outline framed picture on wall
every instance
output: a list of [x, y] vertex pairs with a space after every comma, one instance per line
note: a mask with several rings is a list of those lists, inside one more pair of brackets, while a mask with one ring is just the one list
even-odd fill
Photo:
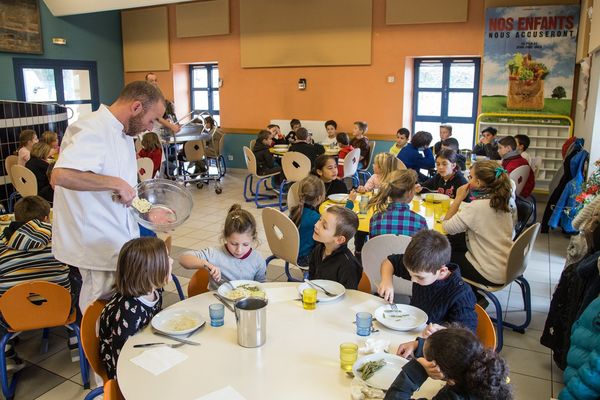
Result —
[[38, 0], [0, 0], [0, 11], [2, 9], [0, 21], [0, 51], [5, 52], [39, 54], [43, 54], [43, 47], [41, 27], [40, 13]]

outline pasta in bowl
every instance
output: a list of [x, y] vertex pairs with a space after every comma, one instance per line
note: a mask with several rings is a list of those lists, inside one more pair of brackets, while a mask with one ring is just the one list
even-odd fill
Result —
[[259, 282], [248, 280], [234, 280], [230, 282], [233, 288], [228, 284], [222, 284], [217, 291], [222, 297], [232, 302], [248, 297], [266, 298], [266, 293]]
[[186, 309], [165, 309], [152, 318], [151, 324], [154, 329], [169, 335], [184, 335], [194, 331], [204, 325], [206, 321], [198, 312]]

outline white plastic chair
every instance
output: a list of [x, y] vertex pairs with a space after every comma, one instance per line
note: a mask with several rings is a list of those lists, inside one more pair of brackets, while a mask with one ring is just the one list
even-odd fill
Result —
[[[503, 346], [503, 327], [507, 326], [520, 333], [524, 333], [531, 321], [531, 290], [528, 282], [523, 275], [526, 269], [530, 254], [540, 229], [540, 223], [536, 223], [527, 229], [514, 241], [507, 258], [505, 283], [497, 285], [490, 286], [478, 283], [467, 279], [463, 277], [463, 280], [478, 290], [484, 295], [491, 300], [495, 307], [496, 317], [493, 319], [496, 323], [497, 336], [498, 340], [497, 351], [499, 352]], [[501, 305], [497, 298], [493, 293], [501, 290], [515, 281], [520, 287], [522, 292], [524, 304], [524, 310], [526, 314], [524, 323], [520, 325], [513, 324], [503, 321], [503, 313]]]
[[516, 195], [520, 195], [528, 179], [531, 169], [529, 165], [522, 165], [512, 171], [509, 175], [510, 179], [514, 181], [516, 185], [516, 189], [515, 191]]
[[372, 167], [375, 156], [375, 153], [376, 141], [369, 141], [369, 157], [365, 167], [362, 169], [358, 171], [359, 177], [359, 182], [361, 177], [362, 177], [363, 181], [363, 185], [365, 183], [371, 175], [369, 171]]
[[152, 159], [147, 157], [137, 158], [137, 167], [138, 177], [140, 181], [148, 180], [153, 178], [153, 167], [154, 167]]
[[[412, 239], [411, 237], [402, 235], [384, 234], [371, 239], [366, 242], [361, 252], [363, 267], [364, 271], [370, 279], [373, 293], [377, 290], [376, 286], [381, 280], [380, 268], [383, 261], [391, 254], [403, 254], [406, 248]], [[393, 281], [395, 293], [410, 296], [412, 293], [412, 282], [398, 277], [394, 276]]]
[[267, 266], [273, 260], [278, 258], [285, 261], [285, 272], [289, 281], [299, 281], [292, 277], [289, 268], [290, 264], [297, 265], [297, 261], [299, 250], [300, 239], [298, 228], [290, 218], [280, 211], [273, 208], [265, 208], [262, 212], [262, 219], [266, 237], [272, 254], [266, 261]]
[[280, 184], [279, 193], [279, 210], [284, 211], [289, 207], [288, 205], [284, 206], [283, 201], [284, 189], [286, 184], [292, 182], [298, 182], [310, 174], [311, 166], [311, 160], [305, 155], [298, 152], [286, 152], [281, 159], [282, 168], [285, 178]]
[[541, 167], [543, 162], [543, 158], [540, 156], [533, 156], [530, 165], [534, 171], [534, 175], [537, 179], [542, 168]]
[[345, 157], [343, 162], [344, 168], [344, 174], [342, 178], [352, 178], [353, 186], [359, 186], [359, 180], [357, 174], [358, 167], [360, 159], [360, 149], [357, 148], [349, 152]]

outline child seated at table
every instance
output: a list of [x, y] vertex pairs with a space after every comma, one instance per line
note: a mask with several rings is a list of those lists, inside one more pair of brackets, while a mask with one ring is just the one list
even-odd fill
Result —
[[410, 131], [406, 128], [400, 128], [396, 134], [396, 143], [391, 146], [389, 153], [396, 157], [397, 157], [399, 153], [402, 149], [407, 144], [410, 137]]
[[56, 132], [50, 131], [44, 131], [42, 134], [40, 141], [45, 143], [49, 145], [52, 149], [49, 157], [52, 158], [56, 159], [59, 153], [59, 144], [58, 135]]
[[533, 170], [534, 167], [534, 161], [531, 155], [526, 151], [530, 144], [530, 139], [527, 135], [523, 134], [518, 134], [514, 136], [517, 145], [516, 149], [519, 153], [530, 165]]
[[338, 157], [338, 174], [339, 178], [344, 177], [344, 159], [348, 153], [350, 153], [355, 148], [350, 144], [350, 140], [348, 134], [344, 132], [339, 132], [336, 136], [337, 143], [339, 148]]
[[498, 141], [498, 152], [502, 159], [502, 166], [509, 174], [520, 166], [529, 166], [529, 172], [526, 181], [519, 195], [526, 198], [530, 196], [535, 186], [535, 175], [533, 170], [530, 166], [528, 161], [518, 152], [516, 139], [511, 136], [506, 136]]
[[151, 159], [153, 163], [153, 168], [152, 177], [155, 177], [160, 168], [162, 157], [162, 148], [159, 137], [155, 132], [146, 132], [143, 136], [141, 143], [142, 147], [138, 153], [138, 158], [146, 157]]
[[336, 134], [337, 136], [336, 128], [337, 130], [337, 125], [336, 121], [333, 120], [329, 120], [325, 122], [325, 126], [327, 135], [327, 139], [325, 140], [323, 144], [326, 145], [335, 146], [337, 145], [337, 141]]
[[400, 169], [400, 162], [394, 155], [387, 153], [380, 153], [375, 156], [373, 167], [374, 174], [367, 180], [364, 186], [360, 186], [356, 189], [359, 193], [363, 193], [372, 191], [375, 189], [380, 189], [382, 183], [386, 181], [391, 172]]
[[433, 333], [426, 339], [418, 338], [418, 348], [412, 360], [405, 365], [386, 393], [384, 400], [403, 400], [412, 398], [413, 394], [429, 378], [445, 380], [446, 384], [432, 399], [487, 399], [508, 400], [513, 398], [512, 388], [509, 382], [509, 369], [504, 359], [492, 349], [486, 349], [472, 331], [456, 326], [452, 326]]
[[[476, 161], [472, 167], [469, 183], [462, 186], [457, 190], [456, 196], [445, 216], [442, 226], [447, 233], [452, 244], [452, 262], [460, 265], [462, 276], [475, 282], [487, 285], [499, 285], [505, 283], [508, 256], [512, 245], [513, 222], [509, 204], [512, 193], [511, 182], [505, 170], [495, 161]], [[469, 195], [473, 199], [458, 212], [460, 205]]]
[[300, 241], [299, 247], [298, 262], [298, 266], [307, 266], [309, 257], [315, 243], [313, 237], [314, 229], [317, 222], [321, 217], [318, 210], [319, 206], [325, 199], [325, 187], [322, 181], [314, 175], [309, 175], [300, 181], [298, 189], [299, 204], [290, 210], [290, 219], [295, 223], [298, 228]]
[[17, 152], [18, 160], [18, 165], [25, 166], [26, 162], [30, 159], [30, 153], [33, 145], [39, 141], [37, 135], [35, 131], [30, 129], [26, 129], [21, 131], [19, 137], [19, 147]]
[[413, 135], [411, 142], [406, 145], [398, 154], [398, 158], [405, 164], [406, 168], [412, 169], [416, 171], [419, 177], [419, 181], [425, 181], [428, 177], [420, 172], [421, 169], [428, 170], [433, 169], [435, 165], [432, 151], [429, 147], [432, 140], [432, 136], [429, 132], [419, 131]]
[[242, 209], [239, 204], [233, 204], [226, 217], [221, 237], [224, 244], [200, 250], [194, 250], [186, 251], [179, 259], [180, 264], [187, 269], [195, 269], [206, 268], [210, 275], [209, 289], [214, 290], [225, 280], [252, 280], [260, 282], [265, 282], [266, 266], [265, 261], [260, 253], [251, 247], [257, 243], [257, 231], [255, 219], [251, 213]]
[[305, 155], [309, 159], [311, 163], [311, 169], [314, 168], [315, 161], [318, 156], [322, 155], [325, 151], [324, 147], [320, 144], [316, 143], [316, 144], [309, 143], [309, 133], [305, 128], [301, 127], [296, 130], [296, 139], [294, 143], [289, 148], [289, 152], [298, 152]]
[[49, 164], [49, 159], [52, 149], [49, 145], [44, 142], [37, 142], [32, 148], [30, 154], [30, 158], [25, 165], [36, 177], [37, 189], [37, 194], [52, 204], [54, 194], [54, 190], [50, 184], [50, 181], [47, 174], [50, 163]]
[[311, 253], [309, 261], [309, 279], [322, 279], [335, 281], [341, 283], [346, 289], [356, 289], [362, 276], [363, 267], [346, 246], [356, 233], [359, 223], [357, 215], [350, 209], [339, 206], [332, 206], [324, 211], [314, 229], [313, 239], [317, 242]]
[[273, 144], [273, 145], [280, 144], [288, 144], [286, 139], [285, 138], [285, 137], [281, 132], [280, 126], [275, 124], [268, 124], [267, 129], [272, 133], [271, 137]]
[[389, 302], [393, 302], [394, 296], [393, 275], [412, 281], [412, 293], [410, 304], [424, 311], [428, 316], [428, 323], [439, 324], [459, 323], [475, 332], [477, 325], [477, 316], [474, 309], [476, 301], [473, 291], [462, 279], [460, 266], [451, 262], [451, 244], [445, 236], [434, 230], [423, 230], [415, 234], [407, 247], [404, 254], [392, 254], [383, 261], [380, 268], [381, 280], [378, 291], [379, 295]]
[[117, 364], [120, 352], [126, 341], [149, 324], [153, 317], [162, 309], [162, 288], [170, 281], [173, 260], [169, 257], [165, 243], [161, 239], [150, 237], [144, 237], [131, 240], [123, 245], [118, 257], [115, 281], [115, 292], [104, 308], [99, 319], [99, 326], [100, 356], [109, 379], [116, 378]]
[[359, 169], [367, 168], [366, 167], [369, 161], [370, 153], [370, 147], [368, 139], [366, 136], [368, 130], [368, 126], [367, 122], [363, 121], [355, 121], [353, 128], [353, 137], [349, 144], [354, 148], [359, 148], [360, 150]]
[[436, 174], [422, 184], [417, 186], [417, 192], [421, 192], [423, 188], [429, 190], [423, 191], [426, 193], [432, 191], [444, 194], [452, 198], [454, 198], [459, 187], [467, 183], [466, 179], [457, 165], [457, 154], [455, 151], [447, 149], [441, 149], [436, 156]]
[[419, 231], [423, 229], [427, 229], [427, 223], [424, 217], [410, 210], [410, 205], [415, 193], [415, 186], [417, 181], [416, 174], [413, 170], [407, 169], [405, 170], [397, 170], [390, 172], [386, 181], [382, 186], [378, 194], [371, 198], [369, 203], [369, 207], [374, 207], [374, 213], [370, 221], [369, 234], [371, 238], [384, 234], [390, 234], [412, 236]]
[[[256, 141], [252, 150], [255, 155], [257, 166], [257, 173], [260, 175], [268, 175], [274, 173], [282, 172], [281, 166], [276, 164], [273, 155], [270, 151], [270, 148], [272, 144], [271, 132], [267, 130], [262, 130], [258, 133]], [[282, 180], [281, 174], [277, 175], [275, 180], [277, 184]]]
[[323, 182], [325, 186], [325, 197], [334, 194], [344, 194], [349, 192], [343, 180], [338, 179], [338, 166], [336, 163], [335, 157], [323, 154], [315, 159], [315, 167], [312, 174], [320, 178]]
[[[461, 171], [466, 170], [466, 157], [460, 153], [459, 148], [459, 143], [457, 139], [453, 138], [449, 138], [441, 142], [441, 146], [440, 150], [446, 149], [449, 150], [453, 150], [456, 154], [456, 163], [458, 167]], [[437, 151], [435, 154], [437, 155]]]
[[290, 121], [290, 123], [291, 131], [287, 134], [285, 138], [287, 143], [293, 144], [296, 140], [296, 133], [298, 129], [302, 127], [301, 122], [301, 121], [295, 118]]

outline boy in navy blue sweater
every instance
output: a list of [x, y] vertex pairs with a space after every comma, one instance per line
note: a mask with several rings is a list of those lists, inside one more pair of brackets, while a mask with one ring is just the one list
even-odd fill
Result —
[[[411, 305], [419, 308], [427, 313], [430, 325], [426, 331], [431, 333], [440, 327], [434, 324], [442, 324], [457, 323], [475, 332], [477, 325], [477, 316], [475, 312], [476, 298], [471, 288], [462, 279], [458, 265], [450, 263], [451, 247], [447, 237], [433, 230], [421, 230], [414, 236], [403, 254], [393, 254], [383, 261], [381, 267], [381, 281], [378, 292], [387, 301], [393, 302], [394, 291], [392, 279], [394, 275], [413, 281], [412, 290]], [[412, 352], [400, 354], [405, 357], [413, 353]], [[411, 343], [411, 349], [413, 344], [416, 349], [416, 341]]]

